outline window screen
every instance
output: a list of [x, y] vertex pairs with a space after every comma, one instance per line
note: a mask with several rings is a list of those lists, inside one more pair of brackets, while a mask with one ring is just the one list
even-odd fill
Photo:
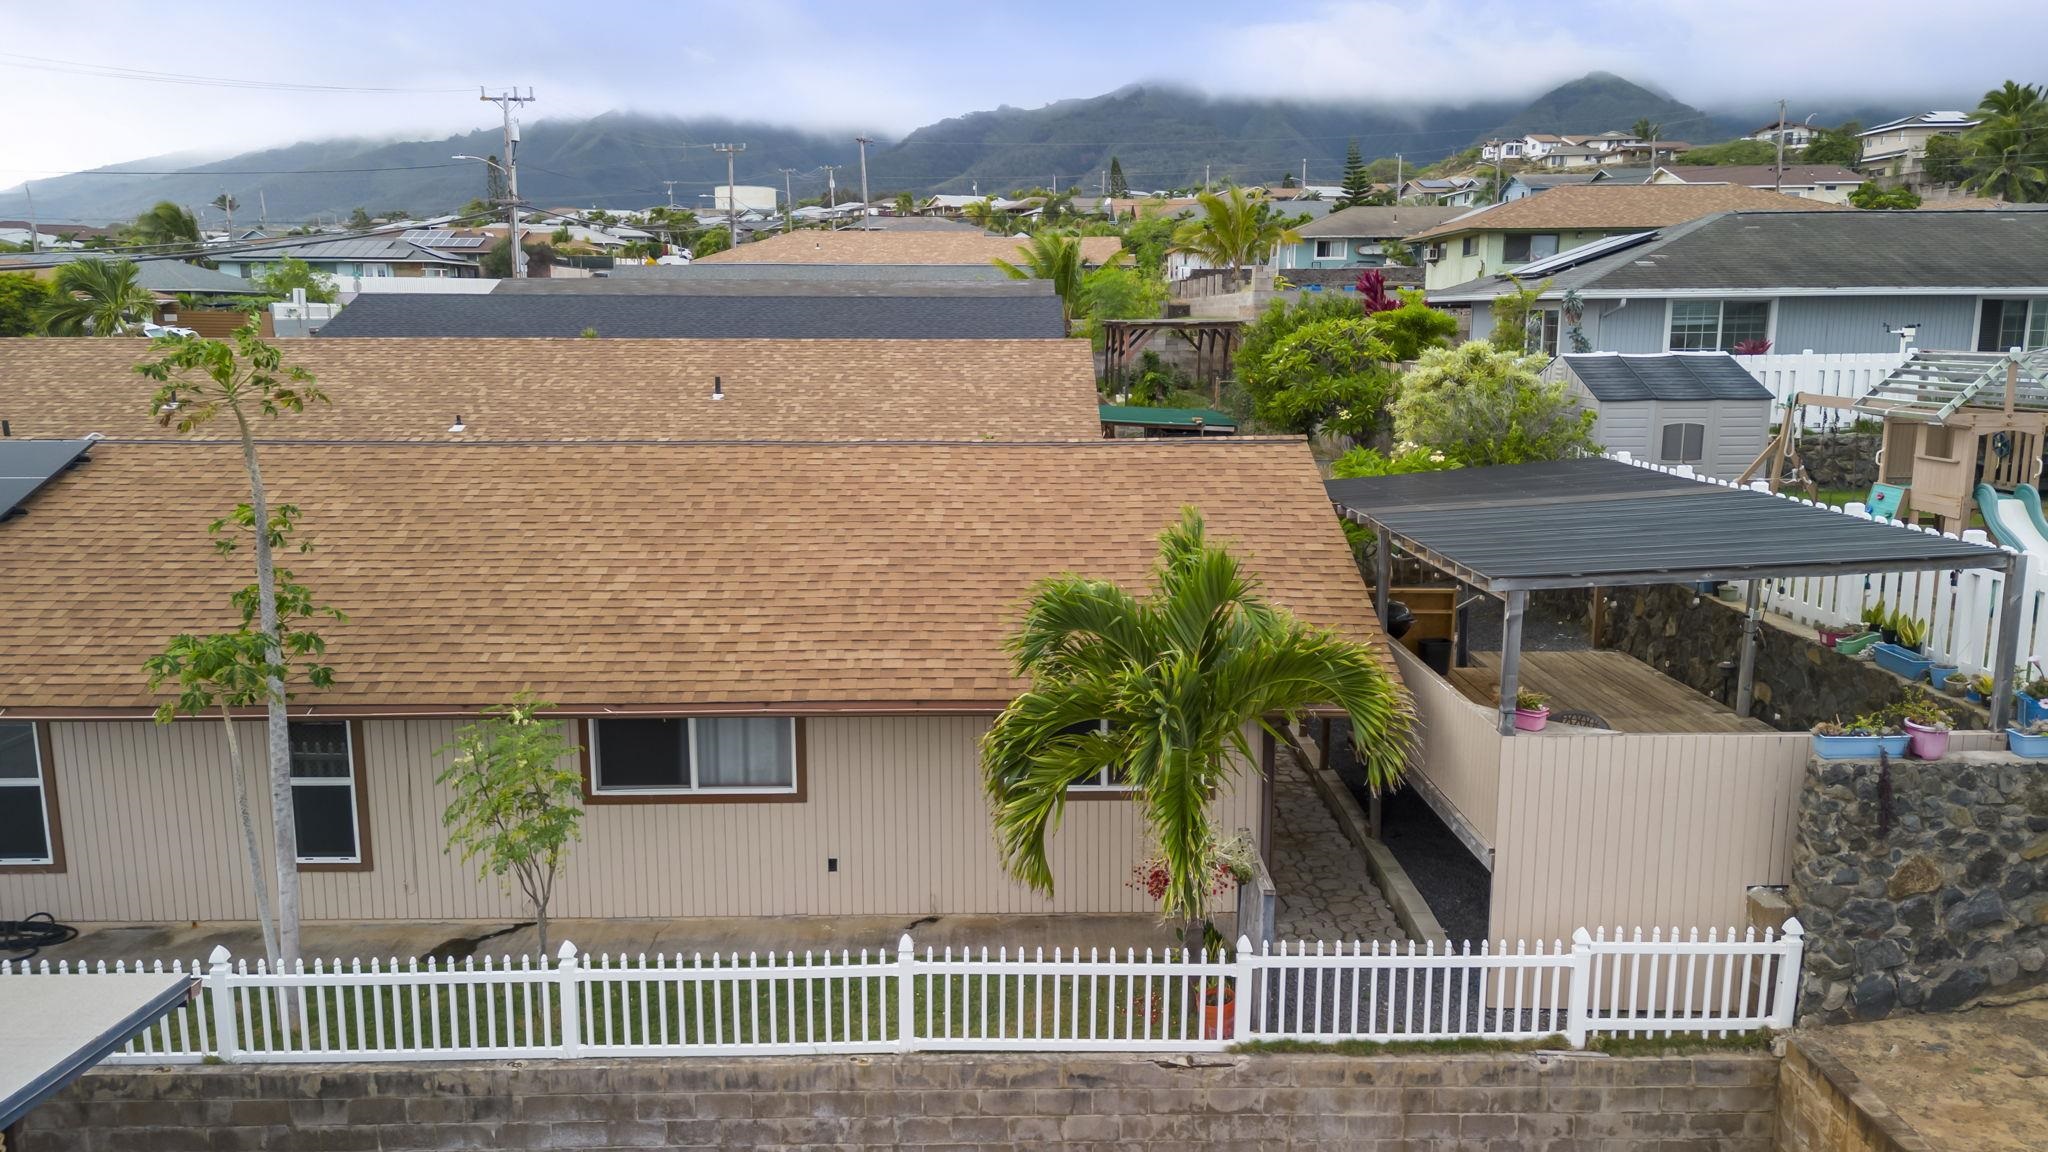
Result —
[[705, 789], [732, 788], [795, 788], [793, 720], [785, 718], [763, 717], [718, 717], [697, 719], [697, 787]]
[[1531, 236], [1527, 234], [1510, 234], [1503, 237], [1503, 263], [1524, 263], [1530, 260]]
[[681, 789], [690, 787], [689, 765], [686, 757], [688, 720], [678, 718], [653, 719], [603, 719], [596, 721], [598, 757], [595, 784], [597, 789]]
[[1661, 430], [1660, 463], [1693, 463], [1703, 459], [1705, 424], [1696, 422], [1680, 422], [1663, 425]]
[[1543, 259], [1556, 255], [1559, 249], [1559, 236], [1555, 234], [1536, 234], [1528, 237], [1528, 259], [1533, 260]]
[[788, 717], [748, 717], [602, 719], [595, 721], [594, 786], [595, 791], [666, 791], [795, 790], [795, 721]]
[[357, 815], [353, 762], [347, 722], [301, 722], [290, 723], [287, 734], [291, 753], [292, 794], [299, 861], [304, 862], [347, 862], [359, 859]]
[[51, 862], [50, 839], [38, 744], [34, 726], [27, 722], [0, 723], [0, 864], [42, 864]]

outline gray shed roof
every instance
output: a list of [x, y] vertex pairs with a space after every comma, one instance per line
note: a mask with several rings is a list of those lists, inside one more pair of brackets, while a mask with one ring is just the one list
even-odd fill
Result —
[[217, 259], [235, 262], [257, 262], [288, 257], [309, 261], [346, 260], [364, 260], [384, 262], [411, 262], [474, 266], [476, 251], [457, 252], [407, 242], [395, 236], [367, 236], [336, 239], [309, 238], [302, 240], [257, 246], [218, 253]]
[[853, 280], [739, 279], [720, 277], [686, 277], [613, 276], [569, 279], [541, 278], [499, 279], [490, 295], [606, 296], [611, 295], [697, 296], [788, 296], [981, 297], [1017, 299], [1055, 296], [1053, 281], [1043, 279], [950, 281], [940, 280]]
[[1391, 534], [1403, 549], [1479, 588], [1496, 593], [1515, 590], [1741, 579], [1780, 575], [1820, 575], [1962, 567], [2005, 568], [2010, 554], [1997, 549], [1821, 508], [1754, 490], [1722, 486], [1605, 458], [1585, 459], [1329, 481], [1326, 489], [1344, 517]]
[[950, 339], [1058, 339], [1064, 337], [1061, 302], [1054, 296], [1010, 297], [771, 296], [363, 294], [321, 328], [322, 337], [575, 337], [590, 329], [609, 338]]
[[1677, 353], [1630, 355], [1607, 353], [1563, 355], [1564, 366], [1602, 403], [1641, 401], [1771, 401], [1773, 394], [1727, 353]]
[[611, 278], [760, 280], [765, 279], [788, 279], [812, 281], [940, 281], [963, 282], [1008, 280], [1006, 272], [992, 265], [898, 265], [719, 263], [699, 263], [687, 265], [616, 265], [611, 271]]
[[7, 1042], [0, 1046], [0, 1129], [4, 1129], [127, 1043], [130, 1038], [185, 1001], [197, 979], [194, 975], [171, 972], [134, 972], [27, 975], [0, 980], [0, 1020], [7, 1021]]
[[[1400, 238], [1431, 228], [1471, 211], [1469, 206], [1399, 205], [1395, 206], [1356, 206], [1334, 211], [1294, 230], [1304, 239], [1323, 238]], [[1283, 209], [1287, 212], [1294, 211], [1291, 203]]]
[[[1596, 297], [1736, 291], [1919, 291], [1938, 290], [2047, 291], [2048, 209], [1928, 210], [1903, 211], [1773, 212], [1727, 212], [1643, 234], [1641, 242], [1572, 264], [1570, 250], [1551, 260], [1549, 299], [1573, 289]], [[1432, 303], [1490, 299], [1514, 287], [1502, 277], [1489, 277], [1429, 293]]]
[[[165, 294], [188, 293], [249, 294], [255, 291], [252, 281], [215, 270], [169, 258], [144, 259], [135, 260], [137, 268], [137, 281], [145, 290]], [[116, 260], [129, 258], [116, 251], [75, 251], [66, 253], [38, 253], [32, 261], [25, 255], [20, 261], [0, 261], [0, 272], [23, 271], [88, 258]]]

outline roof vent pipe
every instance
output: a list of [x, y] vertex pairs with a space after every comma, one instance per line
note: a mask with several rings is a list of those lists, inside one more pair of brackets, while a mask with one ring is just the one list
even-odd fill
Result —
[[9, 421], [4, 420], [0, 420], [0, 437], [11, 437], [11, 425]]
[[721, 377], [715, 376], [710, 398], [715, 401], [724, 399], [724, 395]]
[[449, 433], [463, 433], [467, 427], [459, 413], [455, 415], [454, 420], [448, 429]]

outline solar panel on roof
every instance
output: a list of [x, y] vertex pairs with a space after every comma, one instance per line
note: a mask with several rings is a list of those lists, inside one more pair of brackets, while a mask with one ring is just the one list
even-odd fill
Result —
[[0, 440], [0, 521], [21, 513], [26, 502], [33, 494], [71, 466], [84, 460], [95, 440], [33, 440], [8, 438]]
[[1552, 256], [1520, 266], [1514, 270], [1515, 276], [1525, 279], [1533, 275], [1541, 275], [1574, 265], [1592, 257], [1616, 251], [1647, 240], [1656, 233], [1647, 231], [1606, 237], [1564, 251]]

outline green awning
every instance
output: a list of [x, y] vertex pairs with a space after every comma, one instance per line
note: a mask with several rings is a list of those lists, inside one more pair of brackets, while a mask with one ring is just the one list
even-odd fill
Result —
[[1130, 426], [1172, 428], [1193, 428], [1199, 426], [1204, 428], [1235, 431], [1237, 425], [1235, 419], [1227, 413], [1207, 408], [1168, 408], [1104, 404], [1099, 406], [1100, 419], [1103, 424]]

